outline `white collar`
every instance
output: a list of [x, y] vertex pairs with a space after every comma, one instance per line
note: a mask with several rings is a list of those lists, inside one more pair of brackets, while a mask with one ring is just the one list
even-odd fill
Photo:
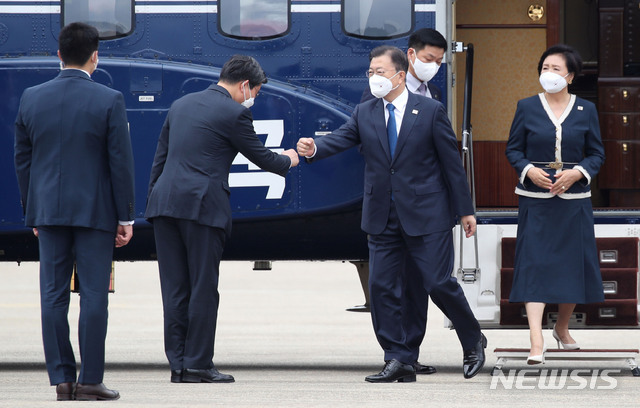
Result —
[[77, 68], [63, 68], [63, 70], [75, 70], [80, 71], [84, 73], [90, 78], [91, 78], [91, 75], [87, 71]]
[[570, 94], [570, 100], [560, 118], [556, 118], [543, 92], [538, 94], [544, 109], [547, 114], [549, 118], [555, 126], [562, 124], [563, 122], [570, 113], [575, 103], [576, 98], [576, 94]]
[[408, 91], [406, 87], [404, 87], [403, 92], [392, 101], [390, 102], [383, 98], [383, 99], [385, 110], [388, 103], [393, 103], [395, 109], [399, 109], [401, 113], [405, 110], [408, 100]]
[[[413, 93], [419, 93], [418, 89], [423, 82], [418, 79], [414, 76], [408, 71], [407, 70], [406, 81], [406, 85], [409, 90]], [[424, 86], [427, 86], [426, 82]]]

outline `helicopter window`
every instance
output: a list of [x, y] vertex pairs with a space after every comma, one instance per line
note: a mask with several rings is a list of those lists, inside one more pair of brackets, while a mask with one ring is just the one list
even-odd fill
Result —
[[290, 23], [290, 0], [218, 0], [218, 24], [221, 32], [225, 35], [236, 38], [257, 40], [273, 38], [286, 34], [288, 32]]
[[97, 27], [101, 40], [113, 39], [126, 36], [132, 33], [134, 28], [134, 0], [61, 0], [61, 25], [64, 26], [73, 22], [81, 22]]
[[412, 31], [414, 0], [342, 0], [342, 15], [343, 29], [346, 34], [358, 37], [362, 37], [380, 39], [386, 39], [405, 35]]

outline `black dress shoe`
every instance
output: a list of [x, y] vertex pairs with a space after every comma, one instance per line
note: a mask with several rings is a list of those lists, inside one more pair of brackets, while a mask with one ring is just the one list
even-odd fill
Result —
[[182, 377], [182, 382], [191, 383], [230, 383], [235, 381], [233, 376], [225, 374], [220, 373], [217, 369], [213, 368], [209, 369], [187, 369], [183, 370]]
[[351, 307], [346, 309], [346, 311], [355, 312], [364, 312], [368, 313], [370, 312], [370, 308], [369, 304], [365, 304], [363, 305], [359, 305]]
[[485, 336], [481, 332], [481, 338], [473, 349], [467, 350], [464, 351], [463, 366], [463, 372], [464, 378], [471, 378], [477, 374], [482, 368], [485, 362], [485, 349], [487, 345], [487, 340]]
[[112, 390], [107, 388], [103, 383], [97, 384], [82, 384], [78, 383], [76, 389], [75, 399], [84, 401], [107, 400], [116, 400], [120, 398], [118, 391]]
[[183, 370], [179, 369], [181, 370], [171, 370], [171, 374], [170, 381], [173, 383], [180, 383], [182, 382], [182, 378]]
[[75, 398], [74, 394], [76, 386], [76, 383], [72, 382], [61, 383], [56, 385], [57, 400], [60, 401], [74, 400]]
[[415, 370], [413, 366], [409, 364], [404, 364], [395, 359], [386, 362], [386, 363], [383, 369], [380, 373], [372, 375], [366, 377], [364, 381], [376, 383], [386, 383], [398, 381], [399, 382], [415, 382], [416, 380]]
[[424, 365], [423, 365], [416, 361], [413, 365], [415, 370], [416, 375], [417, 374], [432, 374], [436, 373], [436, 368], [432, 366]]

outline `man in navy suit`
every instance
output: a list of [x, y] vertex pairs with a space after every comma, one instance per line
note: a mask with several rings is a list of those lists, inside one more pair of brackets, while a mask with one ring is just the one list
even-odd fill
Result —
[[236, 55], [223, 66], [218, 84], [212, 84], [208, 89], [184, 96], [173, 103], [161, 132], [150, 178], [146, 217], [153, 221], [159, 268], [164, 311], [164, 329], [165, 351], [170, 364], [172, 382], [234, 382], [234, 377], [219, 372], [212, 363], [219, 298], [218, 288], [219, 266], [226, 237], [230, 234], [232, 221], [229, 199], [230, 191], [228, 181], [231, 164], [239, 152], [262, 169], [284, 176], [300, 160], [294, 149], [289, 149], [279, 155], [266, 148], [255, 134], [250, 107], [267, 78], [257, 61], [253, 57]]
[[[406, 87], [410, 92], [418, 94], [440, 101], [442, 100], [442, 94], [440, 89], [435, 85], [430, 82], [437, 73], [440, 67], [448, 47], [446, 39], [436, 30], [429, 28], [423, 28], [415, 31], [409, 38], [407, 53], [407, 57], [409, 61], [409, 65], [406, 77]], [[375, 98], [369, 89], [365, 89], [361, 98], [361, 103], [368, 100]]]
[[408, 64], [407, 56], [396, 47], [379, 46], [370, 53], [369, 81], [372, 94], [378, 98], [358, 105], [349, 121], [332, 133], [317, 139], [301, 138], [298, 143], [298, 153], [311, 161], [324, 158], [358, 145], [365, 160], [365, 171], [362, 228], [369, 236], [370, 290], [372, 320], [377, 339], [384, 351], [385, 366], [380, 373], [365, 377], [368, 382], [415, 382], [415, 352], [407, 342], [406, 330], [403, 326], [402, 289], [405, 279], [403, 271], [406, 257], [416, 265], [406, 273], [420, 273], [426, 293], [437, 296], [455, 327], [463, 348], [463, 373], [466, 378], [474, 377], [484, 364], [486, 341], [457, 281], [451, 274], [453, 267], [453, 242], [451, 232], [458, 216], [468, 238], [475, 233], [476, 223], [468, 186], [458, 151], [456, 138], [442, 103], [409, 92], [404, 86]]
[[[406, 77], [406, 87], [410, 92], [441, 101], [441, 90], [429, 81], [435, 76], [441, 64], [447, 48], [447, 40], [437, 31], [430, 28], [423, 28], [414, 32], [409, 38], [407, 54], [409, 65]], [[418, 363], [419, 350], [426, 332], [429, 297], [425, 292], [420, 272], [407, 272], [402, 296], [403, 308], [403, 324], [407, 339], [407, 343], [414, 352], [415, 358], [413, 364], [417, 374], [432, 374], [436, 372], [435, 367]], [[375, 98], [368, 86], [362, 96], [361, 103]], [[443, 306], [437, 297], [432, 297], [433, 302], [446, 314]], [[405, 269], [415, 268], [411, 259], [408, 259]]]
[[[133, 159], [123, 94], [92, 81], [90, 76], [97, 67], [99, 38], [97, 29], [82, 23], [71, 23], [60, 31], [58, 55], [65, 67], [55, 79], [24, 91], [15, 125], [15, 164], [25, 217], [25, 224], [32, 227], [39, 240], [41, 308], [45, 358], [51, 385], [56, 385], [57, 400], [111, 400], [120, 398], [117, 391], [107, 389], [103, 383], [108, 296], [113, 248], [126, 245], [132, 237], [134, 214], [134, 174]], [[79, 342], [82, 362], [76, 385], [76, 362], [69, 338], [68, 309], [70, 298], [70, 281], [75, 261], [80, 290]]]

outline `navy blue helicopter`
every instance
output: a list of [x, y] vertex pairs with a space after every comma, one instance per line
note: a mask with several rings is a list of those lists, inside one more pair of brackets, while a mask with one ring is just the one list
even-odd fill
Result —
[[[128, 246], [115, 250], [115, 260], [155, 260], [155, 248], [151, 226], [143, 219], [149, 174], [160, 130], [171, 103], [184, 94], [202, 90], [218, 80], [220, 67], [234, 54], [248, 54], [258, 59], [269, 79], [252, 109], [255, 128], [265, 145], [275, 151], [293, 148], [300, 137], [321, 137], [346, 122], [367, 86], [368, 51], [381, 44], [391, 44], [406, 50], [409, 34], [421, 27], [434, 28], [452, 39], [452, 0], [441, 0], [0, 0], [0, 261], [38, 261], [38, 244], [30, 229], [24, 227], [13, 161], [14, 122], [23, 90], [57, 76], [60, 68], [56, 55], [58, 32], [63, 25], [79, 20], [93, 25], [101, 31], [100, 64], [92, 79], [124, 93], [136, 168], [135, 236]], [[233, 232], [224, 252], [223, 259], [259, 261], [282, 260], [345, 260], [355, 262], [365, 289], [368, 253], [365, 235], [360, 228], [364, 162], [356, 148], [311, 165], [303, 163], [283, 178], [263, 172], [241, 155], [234, 160], [230, 177]], [[478, 210], [478, 239], [456, 242], [456, 273], [482, 327], [526, 327], [526, 321], [517, 310], [510, 312], [501, 295], [502, 253], [516, 232], [516, 211], [486, 211]], [[638, 274], [632, 283], [608, 282], [611, 302], [576, 317], [577, 322], [588, 326], [638, 328]], [[640, 211], [611, 211], [607, 209], [596, 216], [596, 237], [625, 239], [637, 262]], [[464, 50], [458, 42], [447, 52], [442, 66], [432, 81], [442, 89], [442, 100], [451, 115], [454, 111], [452, 51]], [[473, 187], [473, 144], [465, 141], [470, 134], [467, 119], [462, 144]], [[618, 249], [603, 249], [600, 255], [604, 266], [618, 261]], [[617, 288], [631, 285], [636, 296], [617, 304]]]
[[[37, 244], [24, 227], [12, 162], [13, 125], [22, 90], [55, 77], [59, 71], [57, 35], [62, 25], [79, 20], [96, 26], [101, 33], [100, 64], [92, 79], [121, 91], [125, 96], [136, 167], [136, 238], [130, 245], [115, 252], [116, 260], [153, 259], [155, 250], [149, 224], [143, 218], [149, 173], [159, 132], [171, 103], [184, 94], [201, 90], [218, 79], [219, 69], [230, 56], [239, 53], [251, 54], [260, 62], [269, 78], [252, 110], [256, 129], [266, 146], [276, 151], [292, 148], [300, 136], [319, 136], [336, 128], [347, 119], [367, 85], [365, 74], [370, 50], [383, 42], [405, 47], [408, 36], [417, 27], [434, 27], [445, 22], [444, 2], [404, 0], [358, 1], [220, 0], [216, 1], [116, 0], [0, 1], [0, 98], [4, 101], [0, 110], [0, 192], [0, 261], [37, 261]], [[234, 162], [229, 182], [234, 222], [232, 237], [225, 250], [225, 259], [271, 260], [280, 259], [327, 259], [356, 260], [367, 259], [366, 239], [359, 227], [363, 177], [363, 161], [356, 149], [313, 166], [301, 165], [284, 178], [261, 171], [240, 154]], [[445, 84], [446, 67], [435, 80]]]

